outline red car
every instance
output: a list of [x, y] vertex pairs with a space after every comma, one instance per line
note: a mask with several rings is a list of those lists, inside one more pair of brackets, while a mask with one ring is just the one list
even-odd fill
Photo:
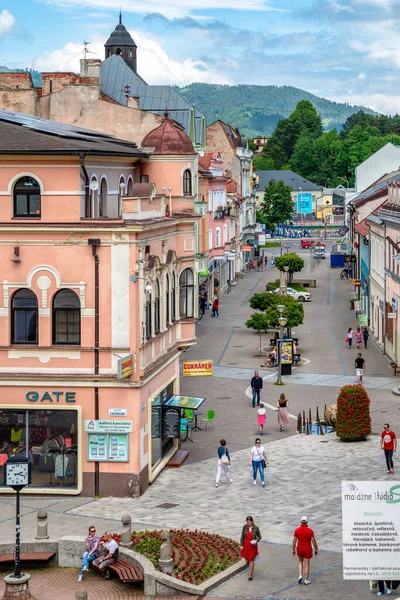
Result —
[[301, 247], [304, 248], [309, 248], [315, 245], [315, 240], [311, 238], [303, 238], [301, 241]]

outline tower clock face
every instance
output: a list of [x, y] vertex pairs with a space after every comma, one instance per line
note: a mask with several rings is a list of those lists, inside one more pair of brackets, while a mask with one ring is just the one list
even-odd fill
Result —
[[5, 482], [7, 486], [25, 486], [29, 484], [29, 463], [13, 463], [7, 464], [6, 462], [6, 482]]

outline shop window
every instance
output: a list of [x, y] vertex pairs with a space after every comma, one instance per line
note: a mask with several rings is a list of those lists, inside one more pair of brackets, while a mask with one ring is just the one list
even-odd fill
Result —
[[12, 323], [11, 344], [38, 344], [38, 304], [36, 295], [30, 290], [26, 289], [18, 290], [13, 296], [12, 301]]
[[76, 410], [17, 410], [11, 408], [0, 410], [0, 485], [4, 486], [4, 464], [9, 457], [15, 454], [23, 454], [30, 459], [32, 466], [32, 479], [31, 488], [61, 488], [76, 489], [78, 477], [78, 415]]
[[152, 337], [152, 295], [151, 293], [146, 295], [145, 316], [145, 327], [146, 339], [148, 339]]
[[170, 322], [170, 287], [169, 276], [170, 275], [166, 274], [166, 279], [165, 284], [166, 288], [165, 291], [165, 299], [166, 301], [165, 306], [166, 326], [168, 326]]
[[173, 323], [176, 319], [176, 276], [174, 272], [172, 275], [172, 284], [171, 305], [171, 319]]
[[160, 285], [158, 279], [156, 282], [156, 293], [154, 303], [154, 324], [155, 334], [158, 334], [160, 331]]
[[174, 382], [171, 382], [168, 386], [161, 391], [152, 401], [151, 414], [151, 444], [152, 448], [151, 459], [152, 467], [157, 466], [173, 445], [173, 440], [170, 438], [164, 438], [162, 430], [162, 408], [174, 394]]
[[179, 279], [180, 295], [180, 318], [188, 318], [193, 317], [194, 311], [194, 280], [193, 271], [189, 268], [185, 268], [182, 272]]
[[13, 211], [14, 217], [27, 217], [40, 218], [41, 214], [41, 193], [39, 184], [33, 177], [24, 177], [19, 179], [14, 186], [13, 197], [13, 202], [14, 206]]
[[73, 291], [68, 289], [64, 289], [55, 294], [53, 302], [53, 344], [76, 345], [80, 345], [80, 300], [77, 294]]
[[192, 194], [192, 177], [190, 169], [186, 169], [183, 174], [183, 194], [189, 196], [193, 195]]

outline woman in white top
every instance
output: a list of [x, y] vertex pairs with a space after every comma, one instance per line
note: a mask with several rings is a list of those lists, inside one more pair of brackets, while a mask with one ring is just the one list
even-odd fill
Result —
[[352, 347], [353, 331], [351, 327], [348, 329], [346, 341], [348, 342], [348, 347], [350, 348]]
[[263, 460], [268, 465], [267, 455], [265, 449], [261, 444], [261, 440], [257, 437], [255, 441], [255, 446], [252, 447], [250, 454], [250, 465], [253, 469], [253, 484], [256, 485], [257, 481], [257, 469], [260, 474], [261, 486], [264, 487], [265, 486], [264, 475], [264, 471]]

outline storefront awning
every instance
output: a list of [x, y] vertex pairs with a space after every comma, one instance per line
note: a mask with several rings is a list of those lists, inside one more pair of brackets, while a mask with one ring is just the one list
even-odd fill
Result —
[[177, 395], [174, 395], [167, 401], [166, 406], [174, 406], [182, 408], [196, 410], [202, 405], [205, 400], [205, 397], [193, 397]]

